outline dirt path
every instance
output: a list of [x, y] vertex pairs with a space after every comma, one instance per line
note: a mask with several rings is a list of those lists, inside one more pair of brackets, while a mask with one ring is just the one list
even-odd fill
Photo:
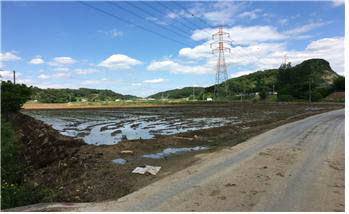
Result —
[[201, 159], [196, 164], [141, 189], [116, 201], [85, 204], [75, 211], [344, 211], [344, 110], [339, 110], [310, 117], [306, 119], [281, 126], [251, 139], [244, 143], [216, 153], [197, 155]]

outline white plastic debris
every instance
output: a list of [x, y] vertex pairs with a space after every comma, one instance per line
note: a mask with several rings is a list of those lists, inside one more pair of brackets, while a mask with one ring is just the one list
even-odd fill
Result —
[[153, 175], [155, 175], [160, 171], [161, 167], [159, 166], [153, 166], [147, 165], [144, 167], [137, 167], [131, 172], [134, 173], [141, 174], [145, 174], [147, 172]]

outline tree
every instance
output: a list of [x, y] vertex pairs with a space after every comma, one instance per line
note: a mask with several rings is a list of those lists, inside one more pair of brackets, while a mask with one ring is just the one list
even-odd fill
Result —
[[339, 77], [335, 79], [333, 83], [333, 87], [334, 91], [345, 91], [345, 77], [343, 76], [339, 76]]
[[266, 90], [264, 89], [260, 91], [259, 95], [261, 100], [265, 100], [266, 99], [268, 95]]
[[1, 84], [1, 107], [2, 113], [18, 112], [24, 103], [29, 100], [32, 92], [31, 87], [27, 87], [26, 85], [22, 84], [13, 84], [12, 82], [8, 81], [2, 81]]

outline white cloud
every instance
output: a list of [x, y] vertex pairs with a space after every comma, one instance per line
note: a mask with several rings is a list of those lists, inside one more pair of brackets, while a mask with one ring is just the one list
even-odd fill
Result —
[[[219, 25], [231, 23], [235, 20], [232, 18], [236, 15], [241, 8], [241, 3], [234, 2], [230, 1], [220, 1], [222, 2], [217, 2], [213, 4], [213, 8], [207, 11], [201, 11], [204, 12], [200, 15], [204, 18], [209, 22], [216, 25]], [[192, 11], [195, 12], [195, 11], [196, 10]]]
[[194, 59], [205, 58], [212, 56], [211, 51], [210, 45], [207, 41], [206, 43], [196, 46], [193, 48], [184, 48], [180, 49], [179, 54], [180, 56], [184, 56], [185, 57]]
[[[344, 71], [344, 37], [334, 37], [332, 38], [325, 38], [310, 42], [303, 51], [288, 50], [285, 43], [273, 43], [268, 42], [237, 46], [231, 48], [231, 53], [225, 54], [225, 58], [228, 69], [232, 67], [242, 67], [247, 66], [249, 71], [255, 69], [254, 71], [274, 68], [278, 68], [283, 63], [285, 54], [287, 55], [290, 62], [294, 65], [311, 58], [322, 58], [330, 62], [332, 69], [343, 75]], [[166, 71], [174, 73], [195, 74], [214, 73], [216, 70], [215, 66], [217, 62], [217, 58], [206, 52], [209, 51], [202, 47], [197, 47], [193, 48], [186, 48], [179, 51], [179, 56], [183, 56], [190, 60], [190, 64], [185, 61], [181, 61], [181, 62], [168, 59], [163, 60], [153, 61], [146, 69], [150, 71]], [[239, 71], [242, 73], [233, 73], [234, 76], [245, 74], [247, 71]], [[194, 59], [197, 63], [191, 63]]]
[[37, 77], [40, 79], [49, 79], [50, 77], [51, 76], [44, 74], [42, 74]]
[[289, 19], [283, 18], [281, 19], [279, 19], [278, 22], [280, 25], [287, 25], [289, 21], [287, 20]]
[[35, 57], [28, 62], [30, 64], [43, 64], [46, 62], [41, 58], [43, 57], [37, 56]]
[[3, 79], [7, 79], [5, 80], [9, 79], [12, 79], [13, 77], [13, 72], [11, 71], [4, 70], [0, 70], [0, 78]]
[[247, 70], [245, 71], [241, 71], [235, 72], [229, 76], [232, 78], [234, 78], [246, 75], [257, 71], [253, 70]]
[[58, 78], [64, 78], [69, 77], [72, 75], [69, 73], [63, 72], [60, 72], [56, 73], [52, 76]]
[[81, 83], [84, 85], [92, 85], [107, 84], [109, 83], [114, 84], [119, 82], [115, 80], [110, 80], [106, 78], [101, 78], [103, 79], [93, 80], [86, 80]]
[[135, 86], [141, 86], [143, 84], [141, 83], [133, 83], [130, 85]]
[[[225, 28], [224, 31], [230, 34], [230, 38], [232, 38], [233, 45], [234, 44], [249, 44], [258, 42], [275, 41], [283, 40], [287, 38], [287, 36], [279, 32], [274, 28], [271, 26], [251, 26], [247, 27], [241, 26], [236, 26], [229, 28]], [[192, 39], [197, 41], [200, 40], [210, 40], [211, 38], [209, 34], [206, 32], [210, 32], [210, 34], [213, 34], [217, 32], [217, 29], [205, 29], [201, 30], [195, 30], [192, 36]]]
[[122, 54], [114, 54], [112, 55], [100, 63], [99, 62], [99, 66], [105, 67], [111, 69], [116, 69], [114, 70], [121, 69], [130, 69], [132, 65], [133, 66], [136, 65], [143, 64], [143, 62]]
[[54, 66], [64, 66], [72, 64], [75, 64], [77, 61], [74, 59], [70, 57], [55, 57], [52, 61], [48, 62], [49, 65]]
[[[18, 72], [16, 72], [16, 83], [25, 84], [31, 84], [32, 82], [32, 80], [30, 78], [26, 77], [23, 76], [22, 73]], [[13, 73], [12, 71], [4, 70], [0, 70], [0, 79], [2, 80], [6, 80], [4, 81], [8, 80], [12, 81], [13, 79]]]
[[325, 25], [327, 25], [331, 23], [332, 22], [311, 22], [313, 23], [306, 24], [300, 27], [294, 28], [285, 32], [285, 34], [290, 36], [299, 35], [310, 31], [316, 28], [321, 27]]
[[80, 75], [93, 74], [98, 72], [98, 70], [94, 69], [75, 69], [75, 71], [74, 69], [75, 73]]
[[[302, 39], [309, 38], [309, 35], [303, 35], [306, 33], [317, 28], [330, 24], [332, 22], [328, 21], [326, 22], [314, 22], [303, 25], [302, 26], [290, 29], [284, 32], [280, 32], [274, 27], [269, 25], [243, 26], [236, 26], [229, 28], [224, 28], [224, 32], [229, 33], [233, 44], [252, 44], [260, 42], [266, 42], [279, 41], [289, 39]], [[192, 34], [191, 38], [196, 41], [203, 40], [211, 40], [211, 35], [217, 32], [219, 29], [209, 28], [204, 29], [196, 30]], [[288, 21], [285, 19], [281, 19], [282, 24]]]
[[168, 23], [162, 19], [159, 19], [155, 17], [146, 17], [145, 19], [149, 21], [154, 22], [157, 24], [162, 25], [168, 25]]
[[172, 73], [178, 73], [195, 74], [199, 74], [210, 73], [214, 72], [214, 68], [212, 66], [204, 65], [199, 65], [193, 66], [183, 65], [179, 63], [167, 59], [167, 60], [154, 61], [150, 63], [151, 64], [147, 66], [147, 70], [150, 71], [168, 71]]
[[60, 67], [52, 69], [55, 71], [62, 72], [68, 72], [70, 69], [66, 67]]
[[9, 61], [13, 61], [21, 59], [21, 58], [17, 56], [15, 52], [7, 52], [3, 53], [0, 53], [0, 61], [2, 62]]
[[[283, 61], [286, 54], [288, 56], [288, 60], [294, 65], [298, 64], [308, 59], [317, 58], [321, 58], [327, 60], [330, 64], [333, 70], [340, 74], [344, 74], [344, 37], [334, 37], [332, 38], [325, 38], [318, 40], [313, 41], [302, 51], [287, 50], [285, 46], [274, 47], [270, 47], [269, 51], [264, 52], [264, 54], [259, 55], [260, 57], [253, 58], [253, 54], [246, 58], [246, 62], [253, 66], [258, 70], [268, 69], [273, 68], [278, 68]], [[234, 60], [234, 56], [231, 60], [229, 57], [227, 61]]]
[[337, 7], [345, 4], [345, 0], [332, 0], [333, 4], [333, 6]]
[[230, 24], [234, 22], [234, 16], [240, 11], [244, 4], [245, 3], [241, 3], [229, 1], [220, 1], [213, 3], [200, 3], [196, 2], [192, 8], [188, 8], [187, 11], [181, 10], [174, 11], [167, 14], [167, 18], [175, 19], [180, 17], [193, 18], [200, 18], [205, 20], [211, 24], [215, 25]]
[[242, 18], [247, 18], [253, 20], [251, 19], [255, 19], [259, 16], [257, 15], [263, 11], [260, 9], [256, 9], [251, 11], [246, 11], [240, 14], [239, 17]]
[[113, 30], [106, 31], [102, 30], [98, 30], [98, 32], [103, 34], [107, 36], [110, 36], [111, 38], [115, 38], [123, 36], [123, 32], [121, 31], [116, 30], [118, 29], [111, 29]]
[[26, 78], [19, 78], [21, 79], [16, 79], [16, 83], [23, 84], [32, 85], [33, 82], [32, 79]]
[[158, 79], [146, 80], [143, 81], [143, 83], [149, 83], [153, 84], [156, 83], [161, 83], [165, 81], [165, 79], [161, 78]]
[[51, 79], [53, 80], [58, 79], [67, 78], [71, 76], [71, 74], [66, 72], [56, 72], [58, 73], [48, 74], [42, 74], [37, 77], [40, 79]]

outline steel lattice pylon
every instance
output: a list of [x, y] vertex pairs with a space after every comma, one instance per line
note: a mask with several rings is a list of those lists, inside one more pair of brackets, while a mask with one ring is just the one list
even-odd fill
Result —
[[[224, 33], [223, 27], [220, 27], [218, 32], [212, 35], [212, 39], [215, 41], [211, 44], [211, 48], [216, 45], [216, 46], [212, 51], [213, 55], [214, 54], [218, 52], [218, 57], [216, 74], [216, 78], [214, 92], [214, 94], [215, 98], [219, 90], [221, 82], [222, 83], [226, 83], [226, 80], [228, 80], [227, 67], [225, 61], [225, 54], [224, 56], [225, 51], [229, 51], [230, 54], [230, 48], [228, 48], [224, 47], [225, 44], [229, 44], [231, 41], [224, 38], [226, 37], [230, 40], [230, 34], [225, 32]], [[226, 84], [224, 84], [224, 89], [227, 90]]]

